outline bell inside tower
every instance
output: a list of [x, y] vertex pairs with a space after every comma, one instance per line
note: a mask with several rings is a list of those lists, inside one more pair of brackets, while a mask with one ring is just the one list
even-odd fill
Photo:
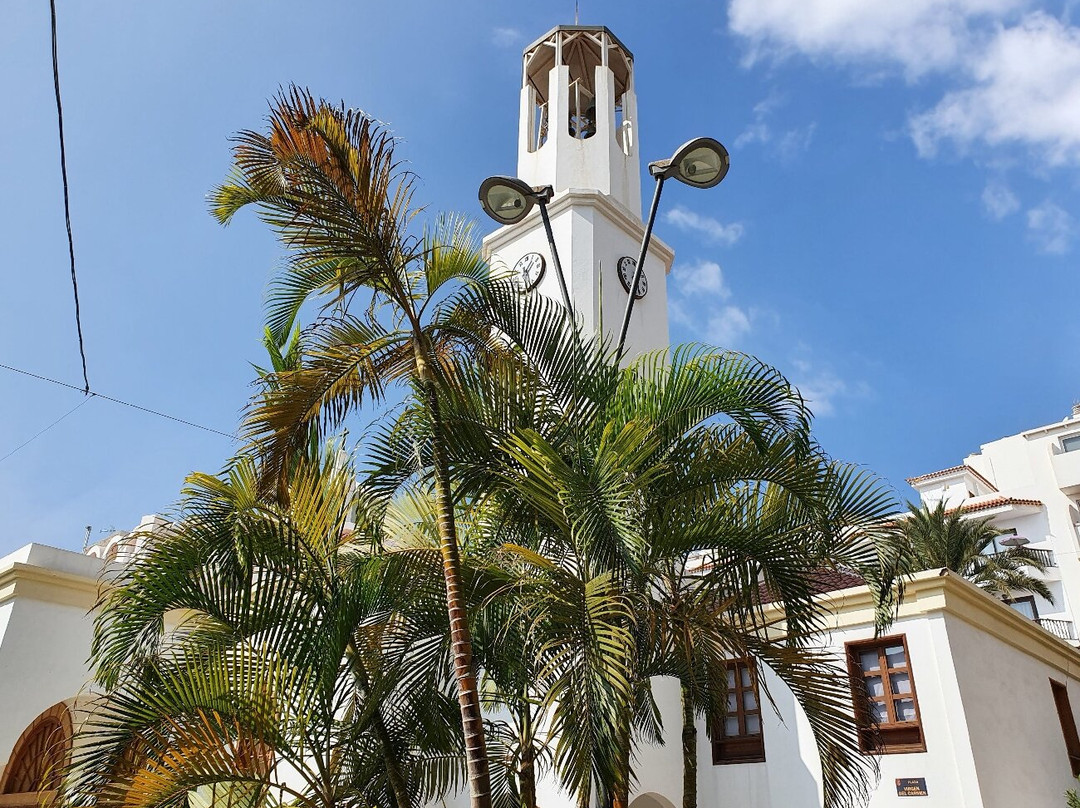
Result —
[[557, 26], [524, 50], [523, 59], [518, 176], [533, 185], [551, 185], [556, 193], [572, 188], [597, 189], [634, 213], [640, 212], [640, 183], [635, 129], [637, 125], [634, 89], [634, 56], [605, 26]]
[[[613, 123], [611, 134], [626, 155], [630, 152], [632, 120], [627, 113], [627, 93], [632, 91], [632, 54], [606, 29], [601, 27], [561, 26], [526, 50], [524, 57], [524, 89], [529, 94], [528, 151], [535, 152], [548, 142], [552, 116], [551, 70], [559, 65], [567, 68], [567, 99], [566, 134], [572, 138], [582, 140], [593, 137], [604, 128], [603, 124], [608, 112]], [[598, 67], [610, 72], [614, 82], [614, 92], [608, 102], [610, 110], [601, 108], [598, 97], [603, 91], [596, 85], [606, 77], [596, 72]]]

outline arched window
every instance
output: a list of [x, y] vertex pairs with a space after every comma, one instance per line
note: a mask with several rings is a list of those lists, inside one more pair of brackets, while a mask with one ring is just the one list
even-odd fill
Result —
[[120, 541], [118, 540], [109, 546], [104, 559], [106, 563], [111, 563], [117, 561], [120, 549]]
[[68, 761], [71, 747], [72, 725], [70, 711], [64, 703], [58, 703], [37, 717], [24, 731], [16, 742], [0, 783], [0, 795], [32, 793], [59, 789], [64, 769]]

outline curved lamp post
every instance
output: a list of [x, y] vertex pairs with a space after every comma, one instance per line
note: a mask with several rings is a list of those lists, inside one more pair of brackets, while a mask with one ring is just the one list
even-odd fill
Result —
[[523, 220], [535, 204], [539, 205], [543, 222], [563, 300], [568, 312], [572, 314], [573, 310], [554, 239], [547, 209], [547, 203], [552, 198], [553, 190], [551, 185], [532, 187], [518, 178], [503, 176], [493, 176], [484, 180], [479, 189], [479, 200], [485, 212], [501, 225], [513, 225]]
[[[620, 332], [617, 353], [622, 353], [635, 299], [635, 292], [641, 279], [664, 181], [671, 177], [695, 188], [710, 188], [720, 183], [727, 174], [730, 164], [729, 153], [720, 142], [712, 138], [700, 137], [683, 144], [670, 159], [649, 163], [649, 172], [657, 180], [633, 281], [629, 287], [627, 304]], [[568, 311], [574, 312], [555, 243], [547, 210], [547, 204], [554, 194], [551, 185], [532, 187], [516, 177], [492, 176], [483, 181], [479, 190], [479, 200], [485, 212], [501, 225], [512, 225], [524, 220], [535, 203], [539, 206], [563, 301]]]
[[649, 163], [650, 174], [657, 180], [639, 256], [633, 280], [629, 288], [628, 299], [619, 337], [617, 353], [622, 353], [635, 299], [635, 293], [641, 278], [664, 181], [671, 177], [695, 188], [710, 188], [720, 183], [727, 174], [730, 164], [729, 154], [724, 146], [714, 138], [700, 137], [683, 144], [670, 159]]

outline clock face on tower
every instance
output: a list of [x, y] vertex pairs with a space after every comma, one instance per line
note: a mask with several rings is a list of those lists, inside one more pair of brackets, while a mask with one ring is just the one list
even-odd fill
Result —
[[[630, 257], [623, 257], [618, 260], [617, 267], [618, 275], [624, 289], [629, 293], [637, 265], [636, 259]], [[645, 296], [648, 290], [648, 281], [646, 276], [643, 272], [639, 280], [635, 293], [635, 298], [639, 299]]]
[[522, 256], [513, 267], [513, 279], [521, 292], [529, 291], [536, 287], [544, 275], [545, 265], [545, 259], [540, 253], [531, 252]]

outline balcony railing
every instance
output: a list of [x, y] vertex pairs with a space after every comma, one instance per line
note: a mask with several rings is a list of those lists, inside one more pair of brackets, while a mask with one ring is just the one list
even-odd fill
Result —
[[1034, 559], [1038, 561], [1045, 567], [1056, 567], [1056, 560], [1053, 551], [1048, 549], [1043, 549], [1025, 548], [1027, 554], [1031, 555]]
[[1075, 640], [1076, 638], [1073, 622], [1069, 621], [1039, 618], [1036, 622], [1043, 628], [1055, 636], [1065, 640]]
[[[1025, 553], [1039, 562], [1045, 567], [1057, 567], [1056, 559], [1053, 551], [1048, 549], [1039, 549], [1024, 547]], [[1010, 552], [1010, 550], [1003, 549], [992, 553], [992, 555], [998, 555]]]

